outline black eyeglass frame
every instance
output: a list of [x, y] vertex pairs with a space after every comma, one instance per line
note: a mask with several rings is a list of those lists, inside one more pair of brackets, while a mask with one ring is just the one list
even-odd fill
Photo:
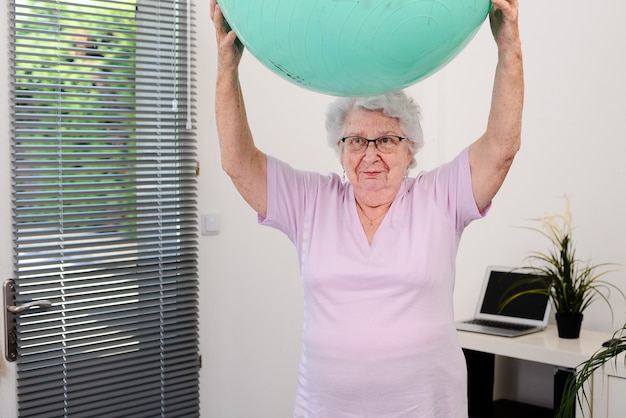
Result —
[[408, 139], [407, 137], [403, 137], [398, 135], [384, 135], [375, 139], [370, 139], [366, 138], [356, 135], [351, 135], [353, 136], [348, 136], [340, 138], [340, 141], [345, 144], [345, 140], [352, 138], [359, 138], [363, 140], [366, 144], [361, 152], [365, 152], [367, 149], [370, 143], [374, 143], [375, 148], [383, 153], [387, 153], [379, 148], [379, 144], [382, 139], [387, 138], [394, 138], [398, 140], [398, 143]]

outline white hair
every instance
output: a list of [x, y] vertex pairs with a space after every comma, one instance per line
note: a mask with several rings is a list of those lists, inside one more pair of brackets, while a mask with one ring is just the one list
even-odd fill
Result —
[[351, 111], [360, 109], [369, 110], [381, 110], [386, 116], [396, 118], [407, 139], [407, 144], [413, 155], [409, 168], [416, 167], [415, 154], [420, 150], [424, 143], [422, 130], [420, 122], [421, 114], [419, 106], [403, 90], [382, 95], [365, 97], [342, 97], [338, 98], [328, 106], [326, 114], [326, 122], [327, 140], [330, 146], [340, 154], [341, 150], [341, 143], [340, 139], [343, 135], [346, 118]]

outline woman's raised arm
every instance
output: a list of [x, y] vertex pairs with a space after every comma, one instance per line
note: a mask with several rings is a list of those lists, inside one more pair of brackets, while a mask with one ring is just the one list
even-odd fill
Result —
[[241, 44], [237, 41], [235, 33], [228, 30], [223, 19], [221, 11], [215, 0], [211, 0], [210, 6], [211, 16], [215, 27], [218, 52], [217, 63], [218, 61], [215, 102], [216, 120], [220, 146], [222, 168], [229, 175], [240, 194], [255, 211], [262, 216], [266, 217], [267, 201], [267, 162], [266, 155], [255, 146], [247, 118], [246, 110], [240, 83], [238, 70], [243, 51]]

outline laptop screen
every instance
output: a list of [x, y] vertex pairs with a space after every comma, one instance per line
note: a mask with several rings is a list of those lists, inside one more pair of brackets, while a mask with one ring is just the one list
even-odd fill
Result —
[[483, 296], [480, 313], [485, 314], [532, 320], [542, 321], [546, 313], [546, 309], [549, 302], [548, 296], [544, 294], [526, 294], [515, 299], [502, 308], [502, 304], [509, 296], [522, 291], [533, 289], [546, 289], [546, 284], [542, 281], [529, 281], [528, 279], [534, 277], [541, 278], [541, 276], [532, 275], [527, 273], [495, 270], [490, 269], [489, 276]]

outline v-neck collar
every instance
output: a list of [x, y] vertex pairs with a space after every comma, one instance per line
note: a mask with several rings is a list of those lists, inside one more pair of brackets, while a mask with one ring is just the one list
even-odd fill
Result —
[[372, 240], [371, 244], [369, 243], [365, 229], [362, 224], [358, 212], [358, 210], [354, 193], [354, 189], [351, 184], [348, 184], [348, 202], [351, 220], [353, 228], [357, 228], [360, 232], [360, 244], [366, 246], [368, 250], [372, 250], [376, 243], [376, 238], [389, 221], [388, 218], [392, 217], [396, 203], [405, 192], [407, 186], [407, 182], [403, 181], [387, 212], [384, 216], [379, 225], [372, 236]]

